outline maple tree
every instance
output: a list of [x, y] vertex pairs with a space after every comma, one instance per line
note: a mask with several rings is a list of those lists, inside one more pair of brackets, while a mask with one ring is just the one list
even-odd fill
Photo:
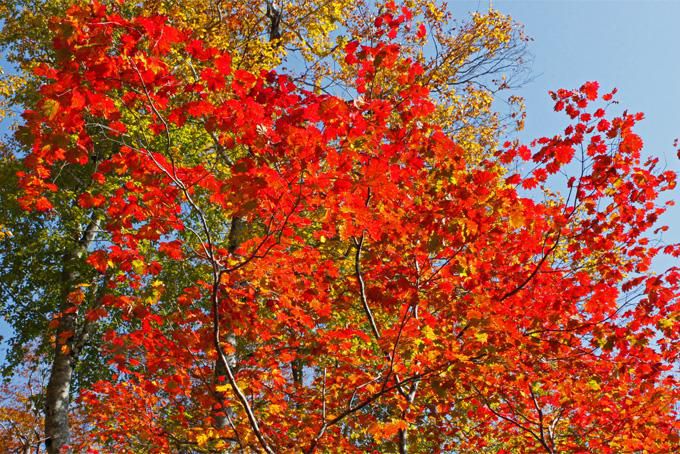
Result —
[[[68, 355], [75, 333], [67, 321], [77, 316], [92, 321], [118, 321], [104, 337], [103, 351], [115, 373], [84, 391], [95, 444], [106, 450], [141, 452], [241, 450], [434, 451], [487, 452], [634, 451], [669, 452], [677, 442], [676, 379], [669, 372], [677, 357], [678, 269], [650, 275], [651, 259], [661, 252], [678, 255], [678, 246], [653, 246], [646, 235], [664, 209], [656, 200], [659, 192], [674, 188], [675, 175], [656, 170], [657, 160], [640, 161], [641, 140], [632, 130], [640, 115], [606, 116], [612, 93], [599, 96], [597, 83], [554, 93], [555, 110], [564, 111], [575, 123], [560, 134], [526, 146], [511, 142], [480, 154], [467, 152], [441, 119], [434, 90], [424, 68], [402, 51], [399, 36], [409, 36], [410, 12], [392, 5], [376, 19], [369, 41], [357, 36], [342, 47], [354, 95], [349, 99], [304, 89], [292, 79], [269, 70], [249, 71], [235, 67], [232, 55], [169, 24], [164, 16], [129, 16], [97, 4], [73, 8], [55, 24], [55, 63], [38, 65], [34, 71], [46, 81], [18, 136], [32, 148], [18, 177], [24, 195], [17, 202], [48, 220], [63, 190], [51, 178], [64, 167], [89, 179], [73, 193], [78, 208], [95, 213], [90, 226], [106, 233], [106, 241], [73, 252], [87, 258], [88, 267], [74, 268], [57, 323], [56, 352]], [[561, 198], [548, 176], [576, 168]]]
[[[96, 166], [63, 166], [57, 176], [60, 190], [52, 196], [53, 209], [47, 218], [39, 212], [28, 214], [18, 209], [15, 173], [23, 163], [12, 154], [3, 155], [1, 172], [6, 183], [0, 192], [7, 235], [14, 233], [12, 241], [3, 242], [3, 264], [0, 289], [7, 302], [1, 313], [15, 328], [8, 371], [23, 361], [22, 346], [36, 338], [40, 341], [41, 357], [50, 362], [54, 378], [47, 386], [46, 428], [50, 438], [63, 438], [68, 432], [69, 396], [98, 378], [111, 374], [108, 369], [96, 366], [102, 361], [99, 343], [105, 330], [120, 322], [120, 318], [94, 319], [70, 310], [69, 294], [79, 289], [83, 291], [88, 305], [96, 307], [109, 278], [98, 278], [84, 262], [84, 251], [108, 237], [98, 226], [106, 213], [96, 207], [83, 207], [71, 202], [74, 195], [87, 190]], [[254, 71], [301, 57], [308, 65], [294, 76], [296, 81], [319, 90], [352, 85], [354, 67], [345, 63], [343, 49], [352, 34], [362, 34], [367, 41], [371, 39], [374, 19], [386, 7], [380, 2], [292, 2], [282, 6], [266, 1], [257, 6], [235, 2], [182, 2], [181, 8], [175, 1], [111, 2], [111, 6], [128, 15], [147, 14], [150, 10], [165, 13], [172, 24], [195, 30], [195, 35], [211, 45], [228, 50], [236, 67], [244, 66]], [[414, 22], [419, 32], [402, 44], [401, 51], [422, 62], [425, 77], [436, 80], [439, 87], [438, 113], [470, 154], [478, 155], [499, 135], [501, 120], [491, 109], [492, 78], [521, 67], [523, 37], [511, 19], [493, 10], [473, 15], [470, 21], [453, 21], [445, 3], [413, 2]], [[40, 2], [13, 0], [0, 2], [1, 31], [0, 41], [16, 73], [0, 79], [0, 91], [3, 103], [16, 111], [19, 106], [34, 106], [40, 97], [39, 88], [44, 79], [32, 71], [38, 62], [54, 62], [57, 58], [48, 25], [52, 16], [63, 16], [73, 0], [46, 0]], [[176, 284], [174, 289], [165, 289], [165, 295], [177, 295], [186, 276], [175, 268], [175, 274], [163, 278]], [[431, 58], [425, 58], [421, 48], [433, 44], [438, 52]], [[382, 71], [383, 84], [398, 83], [387, 71]], [[128, 123], [129, 132], [143, 136], [148, 132]], [[60, 333], [76, 333], [65, 337], [65, 346], [54, 344]], [[6, 148], [21, 149], [23, 145], [9, 142]], [[495, 89], [508, 87], [504, 78]]]

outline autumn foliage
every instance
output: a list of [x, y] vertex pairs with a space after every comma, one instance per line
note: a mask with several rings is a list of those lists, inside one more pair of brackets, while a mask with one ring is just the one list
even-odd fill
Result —
[[[0, 446], [4, 452], [13, 453], [40, 453], [44, 444], [43, 418], [41, 401], [44, 392], [46, 375], [39, 358], [35, 357], [34, 348], [26, 348], [26, 358], [21, 368], [16, 371], [11, 382], [0, 382]], [[75, 444], [88, 444], [88, 439], [86, 426], [88, 422], [78, 407], [73, 407], [71, 417], [71, 438]]]
[[[234, 65], [231, 54], [169, 24], [166, 16], [131, 16], [95, 3], [70, 9], [66, 17], [52, 21], [57, 61], [37, 65], [34, 72], [44, 80], [36, 107], [24, 113], [25, 124], [17, 135], [32, 148], [20, 176], [23, 208], [51, 215], [60, 186], [54, 177], [65, 167], [90, 168], [89, 181], [73, 200], [99, 220], [107, 238], [89, 251], [86, 261], [108, 285], [97, 300], [86, 297], [87, 286], [72, 288], [65, 312], [94, 321], [119, 320], [105, 337], [104, 355], [115, 374], [81, 394], [92, 429], [86, 446], [106, 452], [248, 451], [283, 452], [636, 452], [670, 453], [677, 444], [677, 378], [671, 368], [677, 362], [679, 269], [650, 273], [651, 260], [660, 253], [678, 256], [678, 246], [661, 246], [650, 240], [664, 207], [658, 195], [675, 187], [675, 174], [658, 170], [658, 159], [641, 160], [642, 140], [633, 130], [641, 114], [610, 115], [614, 92], [601, 95], [597, 82], [552, 93], [556, 111], [566, 113], [572, 124], [561, 134], [471, 154], [445, 130], [425, 68], [401, 52], [405, 37], [424, 38], [424, 27], [412, 26], [409, 10], [389, 3], [375, 22], [372, 41], [357, 36], [344, 47], [344, 63], [354, 70], [348, 97], [310, 91], [272, 70], [251, 71]], [[65, 342], [73, 333], [61, 331], [55, 343]]]

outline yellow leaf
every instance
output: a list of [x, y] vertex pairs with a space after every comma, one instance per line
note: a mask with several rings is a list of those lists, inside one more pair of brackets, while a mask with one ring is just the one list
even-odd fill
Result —
[[282, 412], [283, 408], [281, 405], [275, 404], [271, 404], [268, 408], [270, 414], [274, 415], [278, 414]]
[[488, 342], [488, 334], [486, 333], [476, 333], [475, 336], [476, 339], [480, 342], [484, 344]]
[[589, 388], [593, 390], [598, 391], [601, 389], [600, 385], [596, 380], [592, 379], [587, 383]]
[[231, 385], [229, 384], [225, 384], [221, 385], [217, 385], [215, 388], [217, 392], [227, 392], [231, 389]]
[[432, 340], [436, 339], [436, 335], [435, 334], [431, 327], [427, 326], [425, 326], [422, 331], [422, 333], [425, 337], [427, 339]]
[[57, 101], [50, 99], [46, 99], [43, 104], [42, 109], [44, 114], [51, 120], [55, 118], [59, 110], [59, 104]]
[[671, 318], [664, 318], [658, 322], [660, 327], [664, 329], [671, 328], [674, 324], [674, 320]]
[[142, 260], [136, 259], [132, 261], [132, 266], [135, 273], [140, 274], [144, 274], [145, 264]]
[[206, 446], [209, 439], [208, 435], [204, 433], [202, 433], [196, 437], [196, 443], [197, 443], [199, 447], [204, 447]]

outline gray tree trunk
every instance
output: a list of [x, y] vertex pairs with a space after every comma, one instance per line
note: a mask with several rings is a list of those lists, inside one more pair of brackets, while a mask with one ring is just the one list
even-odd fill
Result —
[[[63, 342], [58, 341], [53, 361], [51, 367], [50, 376], [46, 392], [45, 424], [46, 448], [49, 454], [59, 454], [63, 447], [68, 444], [70, 435], [69, 416], [70, 395], [73, 372], [74, 360], [71, 349], [73, 344], [70, 339]], [[59, 334], [66, 331], [67, 326], [74, 326], [74, 320], [69, 321], [63, 320], [57, 331], [57, 339], [59, 339]], [[75, 317], [67, 317], [72, 319]]]
[[61, 304], [59, 308], [61, 314], [56, 331], [55, 351], [50, 369], [50, 376], [46, 390], [45, 417], [45, 446], [48, 454], [58, 454], [62, 452], [65, 446], [69, 444], [70, 436], [69, 413], [71, 388], [74, 368], [77, 361], [78, 349], [76, 343], [75, 334], [77, 330], [77, 320], [75, 312], [64, 313], [72, 304], [68, 299], [69, 293], [74, 290], [79, 283], [80, 275], [79, 269], [82, 259], [95, 237], [99, 224], [97, 219], [93, 218], [84, 231], [80, 239], [73, 249], [64, 255], [62, 278]]

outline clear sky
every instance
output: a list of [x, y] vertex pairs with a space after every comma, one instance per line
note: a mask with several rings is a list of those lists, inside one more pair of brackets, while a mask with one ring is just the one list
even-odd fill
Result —
[[[525, 131], [520, 135], [527, 140], [560, 132], [565, 116], [554, 112], [547, 91], [562, 88], [578, 88], [584, 81], [597, 80], [605, 92], [615, 87], [619, 90], [616, 96], [620, 102], [619, 107], [634, 112], [644, 112], [646, 119], [638, 124], [636, 130], [645, 143], [644, 154], [660, 157], [660, 162], [680, 174], [680, 161], [673, 146], [674, 139], [680, 137], [680, 0], [615, 0], [603, 1], [581, 0], [496, 0], [491, 3], [495, 9], [510, 15], [525, 26], [526, 33], [533, 39], [528, 46], [533, 58], [530, 81], [516, 91], [526, 99], [527, 118]], [[667, 242], [680, 242], [680, 206], [676, 206], [669, 211], [663, 220], [670, 228], [663, 238]], [[454, 14], [465, 14], [472, 10], [487, 10], [490, 0], [459, 0], [448, 2]], [[670, 196], [680, 205], [680, 184]], [[662, 258], [657, 265], [671, 266], [671, 258]]]
[[[680, 137], [680, 0], [655, 1], [651, 0], [630, 1], [626, 0], [597, 1], [581, 0], [543, 0], [525, 1], [495, 0], [493, 6], [524, 24], [527, 34], [534, 39], [529, 44], [529, 50], [534, 58], [531, 68], [532, 79], [517, 91], [526, 99], [527, 115], [526, 129], [522, 136], [527, 139], [559, 132], [564, 117], [553, 112], [547, 92], [558, 88], [575, 88], [589, 80], [598, 80], [605, 91], [617, 86], [621, 107], [646, 113], [646, 117], [637, 130], [644, 140], [646, 153], [660, 157], [672, 169], [680, 173], [680, 162], [672, 145], [674, 138]], [[489, 0], [458, 0], [449, 2], [452, 12], [462, 15], [474, 9], [485, 10], [489, 7]], [[676, 207], [663, 219], [672, 228], [665, 238], [667, 242], [680, 241], [680, 207]], [[7, 328], [0, 322], [0, 335], [7, 335]], [[680, 188], [671, 195], [680, 203]], [[665, 259], [662, 265], [670, 265], [670, 259]], [[0, 346], [0, 362], [4, 353]]]

